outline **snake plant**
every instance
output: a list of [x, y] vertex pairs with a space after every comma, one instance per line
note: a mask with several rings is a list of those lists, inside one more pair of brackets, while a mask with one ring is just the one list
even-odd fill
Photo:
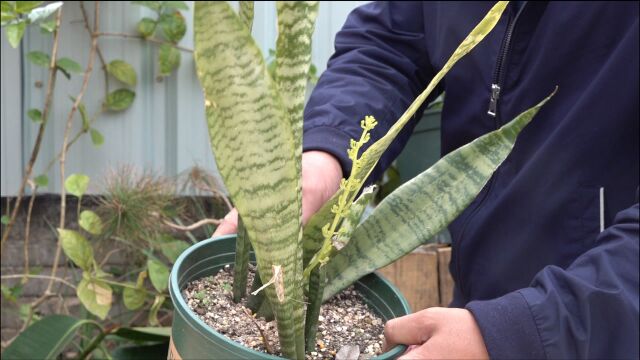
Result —
[[234, 297], [236, 301], [243, 296], [249, 247], [255, 252], [262, 288], [276, 319], [282, 354], [289, 358], [304, 359], [305, 345], [313, 347], [320, 303], [364, 275], [395, 260], [431, 239], [433, 235], [448, 225], [476, 196], [513, 147], [517, 135], [548, 99], [528, 110], [500, 129], [485, 135], [446, 156], [432, 167], [388, 196], [363, 223], [359, 223], [363, 208], [371, 198], [369, 190], [356, 199], [364, 183], [383, 153], [452, 66], [475, 47], [495, 27], [508, 2], [498, 2], [464, 40], [429, 84], [385, 135], [360, 154], [361, 150], [370, 139], [368, 133], [376, 123], [373, 116], [362, 116], [363, 137], [354, 139], [348, 152], [354, 164], [350, 176], [343, 180], [340, 190], [304, 227], [301, 220], [301, 169], [303, 108], [310, 59], [311, 39], [318, 10], [318, 1], [277, 1], [278, 29], [275, 76], [270, 76], [260, 50], [251, 35], [254, 2], [240, 1], [240, 10], [237, 14], [227, 2], [196, 2], [194, 15], [195, 55], [198, 76], [204, 92], [206, 114], [212, 148], [222, 177], [240, 216], [236, 264]]

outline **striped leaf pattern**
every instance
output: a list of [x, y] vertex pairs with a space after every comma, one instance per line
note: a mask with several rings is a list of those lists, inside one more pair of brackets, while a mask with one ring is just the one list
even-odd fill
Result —
[[442, 68], [434, 77], [430, 82], [427, 87], [414, 101], [400, 118], [389, 130], [385, 135], [362, 154], [362, 167], [354, 170], [352, 175], [357, 179], [364, 179], [370, 175], [381, 156], [391, 143], [420, 107], [455, 63], [471, 51], [496, 25], [509, 1], [498, 1], [481, 21], [462, 42]]
[[302, 326], [304, 319], [302, 286], [298, 285], [296, 272], [301, 271], [302, 259], [299, 243], [301, 222], [298, 195], [300, 173], [291, 124], [287, 119], [287, 113], [274, 81], [268, 75], [262, 54], [245, 25], [227, 2], [196, 2], [194, 16], [195, 57], [198, 75], [205, 94], [205, 106], [212, 148], [224, 182], [241, 216], [256, 255], [262, 281], [266, 284], [273, 275], [273, 266], [281, 266], [284, 280], [284, 300], [280, 302], [272, 285], [264, 289], [278, 320], [278, 329], [283, 355], [290, 358], [304, 358], [304, 342]]
[[427, 170], [402, 186], [386, 197], [366, 220], [356, 228], [350, 241], [326, 266], [328, 283], [325, 288], [324, 298], [327, 299], [361, 277], [392, 262], [426, 242], [443, 229], [461, 213], [473, 200], [481, 190], [497, 168], [509, 154], [520, 132], [532, 119], [539, 110], [554, 93], [501, 128], [483, 136], [447, 155]]
[[[311, 40], [315, 26], [315, 21], [319, 6], [318, 1], [278, 1], [276, 4], [279, 35], [276, 42], [276, 62], [275, 77], [280, 95], [284, 103], [294, 140], [294, 155], [296, 159], [297, 171], [301, 175], [302, 137], [303, 114], [308, 72], [311, 61]], [[298, 217], [302, 218], [301, 204], [302, 200], [301, 178], [299, 176], [297, 186], [297, 199], [300, 211]], [[304, 322], [298, 322], [295, 329], [297, 339], [304, 339]], [[300, 227], [298, 242], [299, 246], [297, 255], [300, 260], [303, 256], [302, 241], [303, 231]], [[302, 262], [296, 262], [301, 267], [296, 270], [296, 283], [301, 284], [303, 280], [302, 273], [303, 269]], [[304, 346], [304, 342], [296, 346]], [[299, 291], [304, 290], [300, 286]]]
[[[499, 1], [465, 39], [442, 68], [431, 81], [426, 88], [414, 101], [400, 118], [385, 135], [362, 154], [362, 167], [353, 170], [351, 176], [355, 178], [364, 179], [373, 171], [381, 156], [402, 129], [424, 102], [455, 63], [472, 50], [495, 26], [507, 6], [508, 1]], [[318, 244], [315, 238], [322, 239], [321, 229], [326, 224], [330, 222], [334, 215], [330, 210], [337, 203], [341, 190], [338, 191], [310, 220], [304, 231], [304, 250], [305, 266], [314, 254], [307, 255], [315, 248], [313, 244]], [[322, 240], [319, 243], [321, 247]]]
[[250, 242], [248, 238], [247, 232], [241, 217], [238, 217], [237, 232], [235, 254], [233, 280], [233, 301], [237, 303], [245, 296], [248, 277], [248, 268], [250, 257]]
[[254, 1], [239, 1], [239, 6], [240, 10], [239, 13], [243, 23], [246, 25], [250, 32], [252, 31], [252, 27], [254, 15]]
[[294, 139], [297, 153], [302, 154], [302, 128], [305, 97], [307, 86], [307, 75], [311, 61], [311, 40], [315, 25], [315, 21], [318, 10], [318, 1], [278, 1], [276, 5], [278, 16], [278, 31], [279, 35], [276, 44], [276, 79], [280, 93], [289, 116], [294, 134]]

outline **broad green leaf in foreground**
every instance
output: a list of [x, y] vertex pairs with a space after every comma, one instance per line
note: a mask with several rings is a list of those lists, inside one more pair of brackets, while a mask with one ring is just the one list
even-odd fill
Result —
[[[276, 85], [268, 74], [261, 51], [240, 18], [226, 2], [195, 2], [194, 26], [195, 54], [198, 75], [205, 94], [205, 105], [212, 146], [221, 174], [248, 232], [257, 260], [262, 280], [265, 284], [273, 277], [274, 270], [281, 266], [282, 282], [264, 288], [278, 321], [278, 330], [284, 357], [304, 358], [303, 315], [303, 298], [302, 289], [295, 273], [302, 270], [302, 256], [298, 252], [300, 229], [300, 205], [297, 194], [300, 176], [290, 122], [282, 120], [288, 118]], [[283, 290], [279, 298], [275, 292], [276, 285]]]
[[551, 95], [498, 130], [491, 132], [448, 154], [430, 168], [402, 186], [385, 198], [362, 224], [356, 228], [350, 241], [327, 265], [327, 277], [331, 281], [325, 286], [324, 299], [329, 298], [361, 277], [392, 262], [431, 239], [451, 222], [471, 203], [512, 149], [518, 135], [553, 94]]
[[36, 359], [56, 359], [57, 357], [73, 339], [76, 332], [82, 325], [91, 324], [100, 327], [96, 322], [89, 320], [84, 320], [64, 315], [50, 315], [36, 322], [20, 334], [2, 354], [3, 359], [29, 360]]
[[123, 327], [118, 329], [113, 335], [123, 338], [131, 340], [140, 341], [166, 341], [170, 339], [171, 333], [171, 327], [139, 327], [127, 328]]

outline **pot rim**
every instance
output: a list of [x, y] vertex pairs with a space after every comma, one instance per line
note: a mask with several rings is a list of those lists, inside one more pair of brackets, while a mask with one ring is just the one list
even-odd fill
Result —
[[[178, 271], [185, 259], [198, 249], [206, 246], [213, 242], [223, 240], [230, 238], [235, 238], [238, 234], [230, 234], [211, 238], [199, 242], [191, 246], [178, 257], [173, 266], [170, 275], [169, 291], [170, 297], [174, 305], [174, 312], [179, 312], [181, 316], [191, 319], [195, 330], [201, 333], [206, 338], [216, 338], [230, 343], [239, 350], [247, 351], [251, 354], [264, 359], [281, 360], [285, 358], [254, 350], [239, 343], [221, 334], [208, 325], [191, 311], [188, 305], [182, 295], [179, 283]], [[392, 359], [404, 353], [407, 349], [407, 345], [396, 345], [394, 348], [371, 359], [373, 360], [380, 359]], [[387, 286], [392, 289], [394, 293], [399, 294], [399, 299], [405, 312], [410, 315], [411, 310], [407, 301], [401, 294], [399, 289], [380, 274], [376, 274], [382, 281]]]

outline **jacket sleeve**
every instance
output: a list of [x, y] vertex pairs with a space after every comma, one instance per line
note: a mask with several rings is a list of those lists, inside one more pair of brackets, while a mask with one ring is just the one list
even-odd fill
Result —
[[[341, 31], [337, 33], [335, 40], [335, 51], [312, 94], [305, 109], [303, 147], [304, 151], [321, 150], [330, 153], [339, 159], [345, 175], [349, 173], [351, 162], [346, 155], [350, 139], [357, 139], [361, 136], [360, 120], [371, 114], [379, 121], [367, 146], [379, 139], [400, 116], [433, 76], [433, 71], [428, 58], [425, 44], [422, 2], [374, 2], [355, 9], [349, 16]], [[417, 121], [413, 119], [383, 156], [372, 177], [377, 179], [403, 148]], [[414, 118], [422, 115], [417, 113]]]
[[470, 302], [467, 307], [475, 316], [491, 358], [638, 358], [639, 318], [639, 206], [635, 205], [617, 214], [614, 224], [598, 235], [596, 246], [576, 259], [566, 270], [552, 265], [538, 273], [529, 287], [492, 300]]

